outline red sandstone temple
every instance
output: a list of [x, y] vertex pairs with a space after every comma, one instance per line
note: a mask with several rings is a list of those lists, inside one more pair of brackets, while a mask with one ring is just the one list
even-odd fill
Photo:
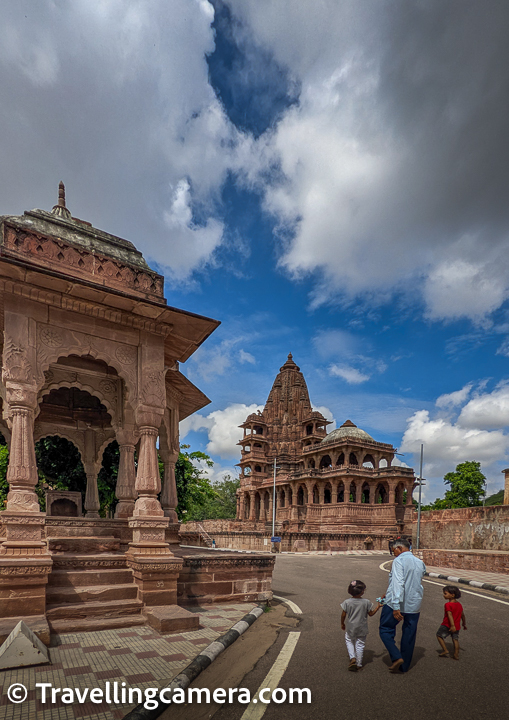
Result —
[[[175, 463], [179, 452], [178, 422], [210, 402], [179, 370], [179, 363], [187, 360], [219, 324], [214, 320], [168, 306], [163, 294], [163, 277], [152, 271], [133, 244], [72, 217], [65, 203], [65, 191], [61, 182], [58, 202], [51, 212], [36, 209], [21, 216], [0, 216], [0, 314], [2, 353], [1, 413], [0, 430], [9, 445], [7, 508], [0, 513], [0, 642], [21, 618], [47, 643], [50, 630], [57, 633], [149, 623], [158, 630], [195, 628], [199, 617], [177, 606], [222, 600], [260, 600], [269, 598], [273, 558], [258, 558], [254, 580], [253, 562], [245, 556], [183, 553], [179, 546], [176, 507]], [[65, 438], [78, 448], [87, 478], [83, 516], [81, 493], [48, 493], [46, 512], [41, 511], [35, 488], [38, 482], [34, 442], [49, 436]], [[116, 439], [121, 454], [115, 495], [118, 501], [114, 518], [101, 518], [97, 479], [105, 448]], [[161, 489], [159, 456], [165, 465]]]
[[275, 380], [262, 412], [251, 414], [242, 425], [244, 435], [241, 441], [241, 485], [238, 494], [237, 521], [231, 530], [265, 533], [271, 528], [273, 509], [273, 468], [275, 459], [278, 467], [276, 478], [276, 533], [283, 536], [283, 549], [291, 549], [296, 539], [305, 539], [306, 548], [323, 549], [329, 541], [347, 547], [376, 547], [386, 549], [386, 537], [402, 532], [405, 526], [411, 527], [412, 493], [415, 481], [413, 469], [393, 465], [396, 449], [391, 445], [375, 441], [371, 436], [348, 420], [339, 428], [327, 434], [326, 428], [329, 423], [322, 414], [312, 409], [304, 376], [290, 354]]

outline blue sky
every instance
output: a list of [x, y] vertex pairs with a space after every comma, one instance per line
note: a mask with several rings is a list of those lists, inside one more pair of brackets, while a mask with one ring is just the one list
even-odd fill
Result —
[[444, 494], [443, 475], [464, 460], [480, 460], [492, 493], [503, 486], [501, 470], [509, 464], [509, 182], [508, 121], [509, 49], [505, 34], [509, 13], [506, 3], [429, 2], [313, 0], [178, 0], [74, 2], [5, 0], [1, 7], [0, 83], [3, 111], [0, 117], [1, 213], [17, 214], [33, 207], [52, 208], [60, 179], [65, 181], [71, 213], [132, 241], [164, 276], [168, 304], [219, 319], [223, 323], [181, 370], [211, 398], [211, 404], [182, 425], [183, 441], [210, 453], [216, 463], [212, 478], [233, 470], [238, 459], [238, 426], [253, 409], [264, 404], [274, 378], [290, 351], [306, 376], [312, 402], [339, 425], [348, 418], [379, 440], [399, 447], [401, 461], [417, 468], [420, 443], [424, 443], [427, 500]]

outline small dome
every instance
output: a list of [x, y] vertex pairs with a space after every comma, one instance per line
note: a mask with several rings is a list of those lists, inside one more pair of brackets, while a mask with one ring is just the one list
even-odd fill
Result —
[[344, 439], [351, 438], [362, 441], [369, 441], [374, 442], [374, 439], [366, 432], [358, 427], [348, 419], [341, 427], [330, 432], [320, 443], [327, 443]]

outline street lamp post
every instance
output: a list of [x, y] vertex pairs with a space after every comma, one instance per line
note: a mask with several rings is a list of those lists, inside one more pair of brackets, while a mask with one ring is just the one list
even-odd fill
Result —
[[416, 549], [419, 550], [420, 546], [420, 532], [421, 510], [422, 486], [423, 455], [423, 444], [421, 444], [420, 457], [420, 464], [419, 483], [418, 506], [417, 536], [416, 539]]

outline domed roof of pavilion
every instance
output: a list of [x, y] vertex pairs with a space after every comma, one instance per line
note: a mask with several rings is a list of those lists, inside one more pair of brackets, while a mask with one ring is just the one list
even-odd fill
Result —
[[321, 442], [323, 444], [350, 438], [359, 441], [368, 441], [375, 442], [373, 438], [366, 432], [358, 427], [348, 419], [342, 426], [330, 432]]

